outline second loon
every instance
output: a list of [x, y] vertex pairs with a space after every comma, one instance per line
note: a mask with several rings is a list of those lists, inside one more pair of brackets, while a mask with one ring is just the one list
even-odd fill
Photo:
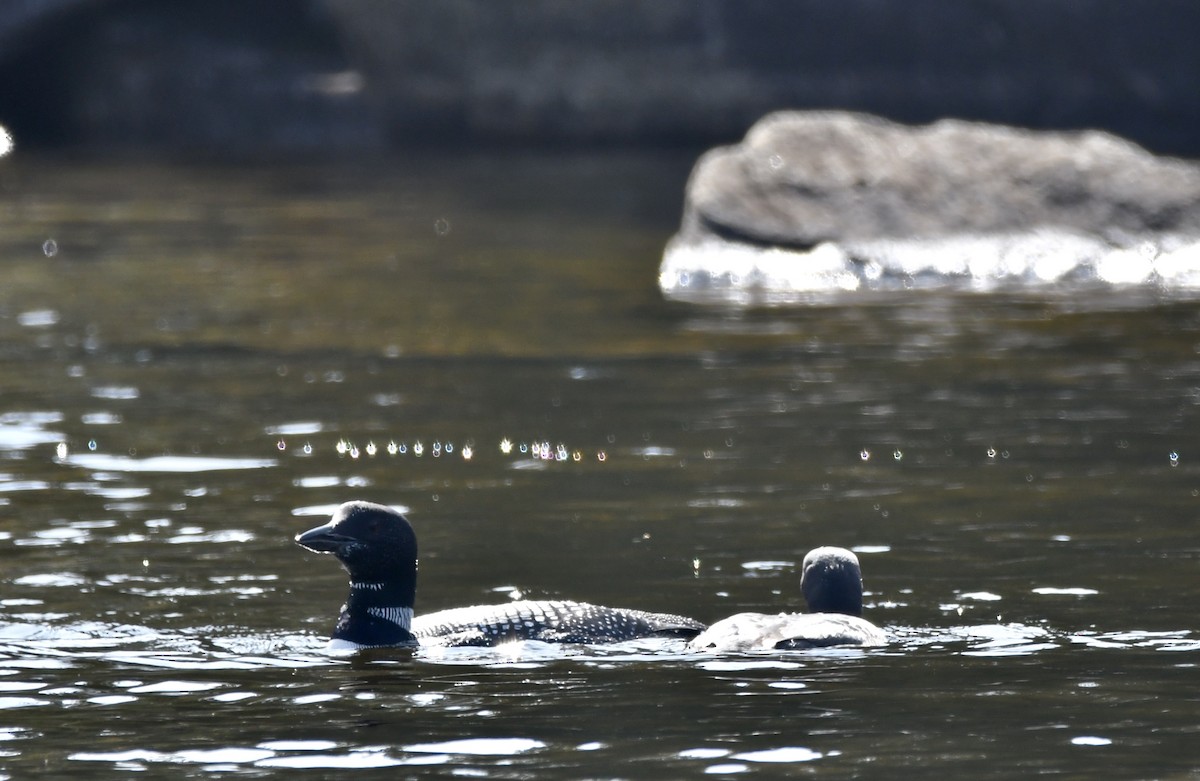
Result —
[[874, 646], [887, 644], [885, 632], [861, 617], [863, 589], [861, 571], [857, 557], [850, 550], [827, 546], [814, 549], [805, 556], [802, 567], [801, 588], [811, 612], [778, 614], [740, 613], [719, 621], [690, 641], [689, 648], [693, 650], [727, 652], [781, 649], [798, 649], [853, 645]]
[[688, 617], [556, 600], [525, 600], [496, 605], [482, 605], [446, 610], [414, 618], [417, 565], [417, 537], [406, 517], [388, 506], [364, 501], [349, 501], [336, 509], [329, 522], [295, 536], [295, 542], [311, 551], [334, 554], [350, 575], [350, 590], [330, 639], [330, 651], [385, 646], [416, 647], [421, 644], [443, 646], [490, 646], [510, 640], [534, 640], [556, 643], [604, 643], [651, 637], [694, 637], [706, 626]]

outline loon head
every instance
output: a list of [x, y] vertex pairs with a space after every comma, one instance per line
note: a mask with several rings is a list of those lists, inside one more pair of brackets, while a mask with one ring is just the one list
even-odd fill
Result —
[[393, 645], [416, 643], [410, 632], [415, 594], [417, 567], [417, 545], [415, 533], [406, 517], [390, 507], [365, 501], [350, 501], [339, 506], [327, 523], [297, 535], [294, 540], [305, 549], [321, 553], [332, 553], [350, 575], [350, 592], [332, 636], [334, 640], [360, 646]]
[[802, 567], [801, 588], [807, 602], [809, 611], [815, 613], [837, 613], [861, 617], [863, 589], [861, 570], [857, 557], [850, 551], [840, 547], [824, 546], [811, 550], [804, 558]]
[[417, 545], [415, 533], [407, 519], [397, 511], [387, 506], [364, 501], [350, 501], [339, 506], [328, 523], [297, 535], [294, 540], [300, 545], [314, 552], [334, 554], [351, 577], [351, 582], [374, 583], [386, 583], [410, 579], [414, 581], [417, 562]]

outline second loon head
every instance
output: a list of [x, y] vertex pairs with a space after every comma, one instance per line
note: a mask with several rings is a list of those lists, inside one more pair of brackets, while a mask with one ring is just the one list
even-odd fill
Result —
[[856, 555], [843, 547], [823, 546], [811, 550], [805, 557], [802, 565], [801, 588], [811, 613], [837, 613], [861, 617], [863, 610], [863, 587], [861, 569]]

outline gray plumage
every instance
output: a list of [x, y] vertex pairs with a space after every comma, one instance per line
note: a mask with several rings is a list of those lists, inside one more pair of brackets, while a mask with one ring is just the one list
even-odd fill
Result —
[[704, 624], [683, 616], [601, 606], [579, 602], [554, 600], [538, 601], [528, 600], [496, 605], [481, 605], [444, 610], [415, 618], [411, 629], [418, 639], [429, 644], [488, 646], [511, 640], [533, 640], [556, 643], [603, 643], [650, 637], [691, 637], [704, 629]]
[[747, 612], [734, 615], [713, 624], [689, 643], [689, 648], [702, 651], [739, 652], [761, 650], [818, 648], [837, 646], [874, 646], [886, 644], [887, 638], [883, 631], [862, 617], [862, 579], [858, 559], [850, 550], [834, 547], [820, 547], [809, 552], [805, 557], [802, 568], [801, 589], [812, 612], [769, 614]]

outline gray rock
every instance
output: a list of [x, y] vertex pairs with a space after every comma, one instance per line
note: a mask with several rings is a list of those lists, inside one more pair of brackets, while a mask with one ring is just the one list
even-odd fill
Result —
[[1049, 133], [949, 120], [918, 127], [900, 125], [871, 116], [836, 112], [792, 112], [771, 114], [753, 127], [741, 144], [716, 149], [701, 157], [687, 187], [684, 235], [712, 234], [758, 244], [811, 247], [822, 242], [888, 238], [899, 239], [1032, 230], [1050, 227], [1097, 235], [1200, 230], [1200, 165], [1155, 157], [1135, 145], [1102, 132]]
[[1200, 165], [1154, 156], [1137, 146], [1103, 132], [1043, 133], [951, 120], [918, 127], [900, 125], [866, 115], [832, 112], [770, 114], [752, 128], [741, 144], [712, 150], [699, 160], [688, 183], [682, 228], [666, 248], [659, 284], [670, 299], [746, 304], [787, 303], [809, 297], [853, 290], [951, 286], [990, 290], [998, 285], [1047, 286], [1067, 283], [1152, 284], [1171, 289], [1200, 290]]

